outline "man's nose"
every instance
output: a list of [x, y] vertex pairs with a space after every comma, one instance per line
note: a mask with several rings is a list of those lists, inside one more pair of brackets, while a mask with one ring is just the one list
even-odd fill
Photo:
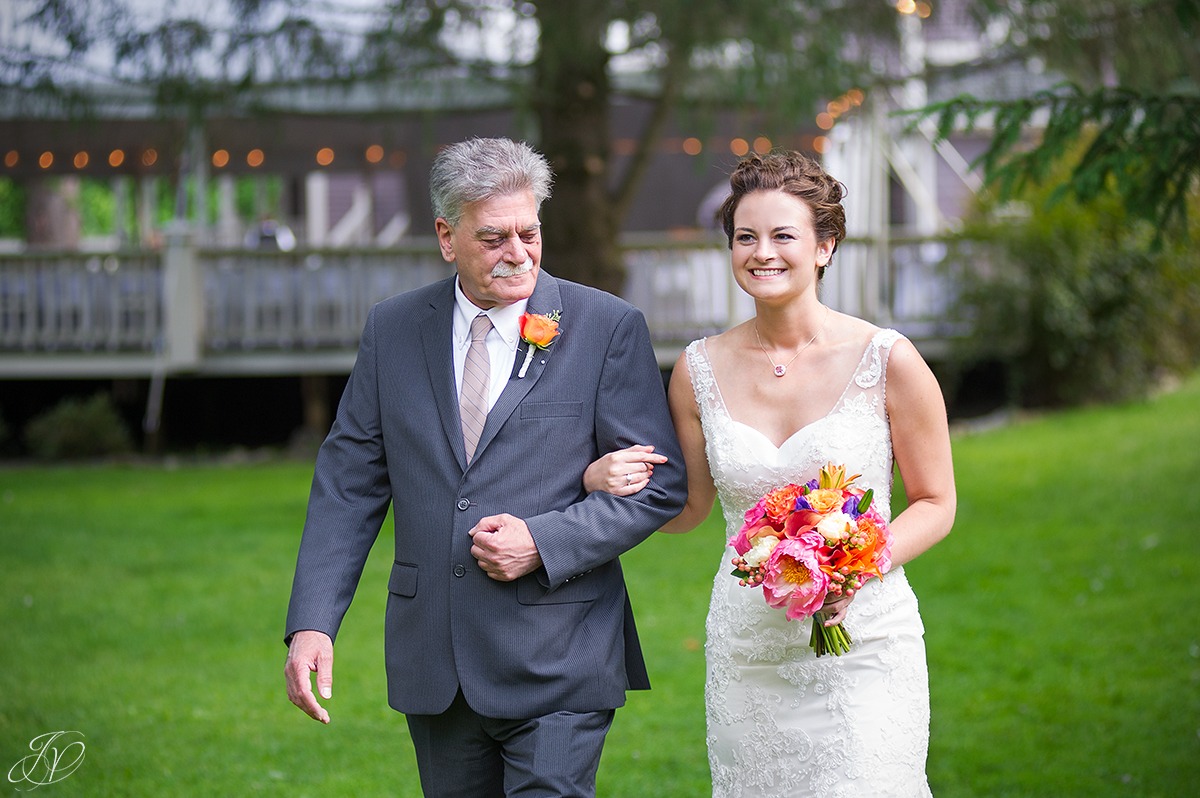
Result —
[[529, 257], [523, 241], [515, 234], [506, 238], [501, 248], [502, 257], [505, 261], [513, 263], [522, 263]]

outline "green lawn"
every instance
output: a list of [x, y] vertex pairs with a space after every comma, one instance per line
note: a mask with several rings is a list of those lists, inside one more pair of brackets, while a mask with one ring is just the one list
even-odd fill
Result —
[[[29, 467], [0, 469], [0, 636], [6, 688], [0, 692], [0, 774], [26, 755], [31, 738], [53, 730], [78, 730], [86, 737], [86, 759], [71, 776], [40, 793], [55, 796], [420, 796], [405, 724], [385, 703], [381, 634], [388, 556], [385, 541], [376, 547], [338, 643], [332, 725], [312, 723], [288, 703], [283, 689], [281, 632], [312, 464], [278, 462], [243, 465]], [[961, 503], [955, 531], [944, 543], [908, 567], [927, 625], [934, 721], [928, 772], [938, 796], [1189, 796], [1200, 782], [1200, 537], [1195, 520], [1200, 511], [1200, 377], [1178, 390], [1145, 403], [1053, 415], [954, 440]], [[707, 795], [703, 716], [703, 620], [724, 531], [712, 523], [687, 537], [656, 536], [624, 558], [655, 690], [635, 694], [618, 714], [601, 767], [599, 795], [634, 798]]]

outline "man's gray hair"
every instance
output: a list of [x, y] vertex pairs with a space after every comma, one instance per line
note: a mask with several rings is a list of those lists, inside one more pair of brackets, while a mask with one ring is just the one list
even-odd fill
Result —
[[452, 227], [460, 221], [465, 204], [526, 191], [532, 192], [538, 209], [549, 196], [553, 177], [546, 158], [526, 144], [503, 138], [474, 138], [445, 147], [436, 157], [431, 170], [430, 189], [432, 210], [435, 218], [444, 218]]

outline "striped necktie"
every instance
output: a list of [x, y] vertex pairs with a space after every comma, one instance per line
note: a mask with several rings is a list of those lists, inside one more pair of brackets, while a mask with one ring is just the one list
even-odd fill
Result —
[[472, 460], [487, 417], [490, 375], [490, 363], [485, 338], [493, 326], [489, 317], [481, 312], [471, 323], [471, 340], [465, 361], [460, 394], [460, 415], [468, 463]]

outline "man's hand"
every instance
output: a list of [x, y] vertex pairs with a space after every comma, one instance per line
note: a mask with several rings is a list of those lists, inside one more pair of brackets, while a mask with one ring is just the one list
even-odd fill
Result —
[[499, 581], [512, 581], [532, 572], [542, 565], [541, 558], [529, 529], [523, 520], [507, 513], [483, 518], [469, 533], [474, 541], [470, 552], [490, 578]]
[[318, 690], [322, 698], [329, 700], [332, 694], [333, 643], [329, 636], [323, 632], [308, 630], [297, 632], [292, 638], [285, 666], [285, 674], [289, 699], [312, 718], [326, 724], [331, 721], [327, 710], [319, 704], [312, 690], [310, 674], [315, 671]]

